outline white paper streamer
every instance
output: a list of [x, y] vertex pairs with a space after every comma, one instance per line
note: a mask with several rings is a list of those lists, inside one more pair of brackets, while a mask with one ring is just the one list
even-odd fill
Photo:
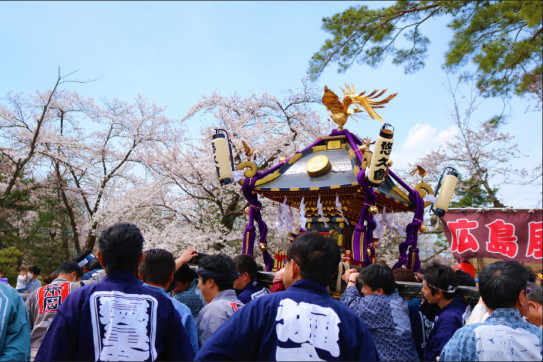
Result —
[[303, 196], [300, 203], [300, 213], [299, 211], [300, 222], [301, 226], [300, 227], [301, 229], [306, 230], [307, 219], [305, 216], [305, 205], [304, 201], [305, 199]]
[[339, 195], [336, 195], [336, 199], [335, 204], [340, 213], [342, 217], [345, 222], [345, 223], [349, 223], [348, 222], [343, 213], [342, 206], [339, 200]]
[[394, 218], [393, 222], [396, 227], [398, 234], [402, 236], [402, 237], [406, 237], [407, 235], [402, 225], [395, 219]]
[[285, 231], [292, 231], [293, 223], [293, 216], [291, 208], [287, 205], [287, 199], [285, 196], [282, 206], [283, 210], [282, 212], [284, 225]]
[[317, 205], [319, 215], [322, 219], [324, 223], [324, 226], [328, 228], [328, 224], [327, 224], [325, 216], [324, 218], [323, 210], [323, 206], [321, 202], [321, 198], [320, 193], [318, 198]]
[[282, 206], [283, 205], [279, 204], [277, 210], [277, 216], [275, 224], [278, 232], [282, 232], [284, 229], [283, 219], [282, 212]]
[[376, 223], [376, 226], [374, 230], [374, 234], [375, 238], [381, 238], [383, 234], [383, 230], [384, 228], [383, 223], [380, 222], [376, 214], [375, 216], [374, 214], [373, 218]]

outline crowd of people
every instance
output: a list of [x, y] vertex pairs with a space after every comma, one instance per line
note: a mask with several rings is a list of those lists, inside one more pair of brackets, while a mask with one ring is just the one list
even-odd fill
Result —
[[[335, 241], [318, 233], [302, 233], [288, 247], [285, 267], [276, 273], [270, 289], [257, 280], [259, 266], [251, 256], [203, 255], [190, 247], [177, 258], [165, 249], [144, 250], [144, 237], [136, 225], [120, 222], [104, 230], [99, 237], [96, 256], [87, 251], [64, 263], [46, 278], [48, 283], [42, 287], [38, 277], [41, 271], [39, 267], [20, 268], [16, 289], [0, 281], [0, 360], [29, 360], [42, 361], [75, 360], [366, 360], [374, 361], [542, 360], [542, 280], [516, 261], [500, 261], [486, 266], [476, 278], [475, 271], [463, 268], [457, 270], [439, 263], [430, 263], [419, 274], [403, 268], [393, 270], [384, 264], [373, 264], [363, 268], [346, 269], [342, 277], [345, 289], [339, 300], [332, 297], [328, 285], [337, 275], [341, 257], [340, 249]], [[422, 282], [422, 298], [400, 296], [397, 282]], [[479, 286], [479, 302], [466, 302], [458, 293], [459, 286]], [[198, 268], [190, 268], [189, 263], [196, 263]]]

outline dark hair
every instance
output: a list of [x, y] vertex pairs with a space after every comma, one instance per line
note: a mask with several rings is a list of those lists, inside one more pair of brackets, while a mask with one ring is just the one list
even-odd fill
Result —
[[81, 267], [79, 267], [77, 263], [73, 261], [69, 261], [61, 264], [57, 271], [58, 271], [58, 274], [70, 274], [74, 272], [76, 272], [76, 277], [81, 278], [83, 274]]
[[4, 272], [2, 268], [0, 268], [0, 274], [4, 274]]
[[414, 272], [406, 268], [401, 268], [393, 269], [392, 271], [394, 276], [394, 280], [396, 281], [407, 282], [419, 282]]
[[151, 249], [144, 252], [146, 253], [143, 261], [139, 267], [139, 271], [141, 274], [144, 282], [156, 284], [162, 286], [167, 284], [171, 275], [175, 270], [175, 260], [173, 256], [169, 251], [162, 249]]
[[536, 283], [531, 283], [527, 286], [530, 290], [530, 294], [528, 295], [529, 301], [532, 301], [537, 303], [543, 305], [543, 287]]
[[94, 258], [86, 264], [85, 267], [90, 271], [101, 268], [100, 261], [97, 259], [99, 258]]
[[335, 240], [314, 232], [307, 232], [298, 235], [288, 248], [287, 253], [287, 258], [295, 260], [300, 269], [300, 275], [305, 279], [309, 279], [314, 280], [322, 284], [327, 285], [331, 279], [335, 277], [337, 273], [338, 265], [341, 260], [340, 249]]
[[23, 271], [28, 271], [28, 268], [24, 266], [20, 266], [18, 269], [18, 272], [22, 271], [25, 270]]
[[28, 271], [32, 272], [36, 276], [40, 274], [41, 270], [38, 266], [30, 266], [32, 267], [28, 268]]
[[484, 302], [490, 309], [507, 308], [512, 308], [516, 307], [519, 294], [522, 290], [526, 288], [528, 279], [528, 272], [526, 268], [516, 261], [499, 261], [486, 266], [479, 274], [479, 288], [480, 294]]
[[99, 238], [99, 248], [101, 252], [106, 273], [109, 274], [118, 270], [124, 270], [134, 272], [137, 270], [139, 259], [142, 252], [144, 239], [142, 233], [136, 225], [128, 223], [116, 223], [103, 231]]
[[197, 276], [195, 271], [186, 263], [185, 263], [175, 272], [174, 277], [174, 281], [179, 282], [185, 283], [188, 282], [192, 282], [196, 277]]
[[247, 272], [251, 280], [252, 281], [256, 279], [258, 271], [258, 267], [256, 262], [252, 256], [245, 254], [240, 254], [233, 258], [234, 263], [237, 270], [240, 274]]
[[[235, 265], [231, 257], [223, 254], [218, 255], [210, 255], [206, 256], [200, 260], [199, 265], [204, 271], [198, 273], [204, 283], [209, 279], [213, 279], [219, 290], [220, 291], [229, 289], [233, 289], [233, 281], [238, 278], [233, 276], [238, 275]], [[215, 276], [203, 275], [206, 272], [212, 272]]]
[[475, 279], [472, 276], [465, 272], [459, 269], [455, 270], [455, 275], [457, 282], [459, 286], [466, 286], [475, 287], [476, 285]]
[[376, 263], [377, 264], [372, 264], [363, 268], [360, 273], [360, 278], [363, 284], [369, 286], [372, 290], [376, 290], [381, 287], [386, 295], [389, 295], [393, 293], [395, 289], [395, 283], [394, 276], [392, 270], [388, 266], [384, 264]]
[[451, 287], [455, 289], [458, 285], [455, 274], [454, 270], [449, 266], [444, 265], [439, 263], [432, 263], [423, 270], [423, 275], [424, 279], [428, 285], [432, 295], [435, 295], [438, 289], [441, 290], [444, 298], [449, 300], [455, 298], [456, 294], [456, 291], [452, 292], [447, 292]]

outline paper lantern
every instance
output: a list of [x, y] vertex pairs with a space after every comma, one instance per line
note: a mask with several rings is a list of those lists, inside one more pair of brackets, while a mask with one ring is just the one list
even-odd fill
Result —
[[229, 140], [228, 135], [226, 131], [222, 129], [216, 129], [216, 134], [213, 135], [212, 145], [213, 149], [213, 155], [216, 171], [221, 185], [229, 184], [233, 182], [233, 164], [232, 153]]
[[448, 209], [453, 195], [455, 190], [456, 184], [458, 180], [458, 173], [455, 169], [451, 167], [447, 167], [444, 171], [441, 176], [436, 190], [437, 198], [435, 204], [431, 206], [435, 214], [441, 217], [445, 215], [445, 213]]
[[369, 169], [366, 173], [366, 181], [371, 186], [376, 187], [384, 181], [386, 176], [386, 171], [389, 165], [389, 158], [391, 153], [393, 142], [393, 137], [394, 131], [392, 125], [385, 123], [381, 129], [379, 135], [376, 139]]

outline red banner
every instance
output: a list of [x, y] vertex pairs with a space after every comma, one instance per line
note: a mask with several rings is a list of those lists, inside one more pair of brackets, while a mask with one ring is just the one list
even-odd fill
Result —
[[483, 211], [485, 209], [449, 209], [441, 220], [442, 225], [454, 256], [458, 260], [462, 258], [492, 258], [504, 260], [516, 260], [523, 263], [541, 263], [542, 257], [542, 225], [543, 215], [542, 210], [519, 210], [511, 211], [500, 209], [490, 209]]

